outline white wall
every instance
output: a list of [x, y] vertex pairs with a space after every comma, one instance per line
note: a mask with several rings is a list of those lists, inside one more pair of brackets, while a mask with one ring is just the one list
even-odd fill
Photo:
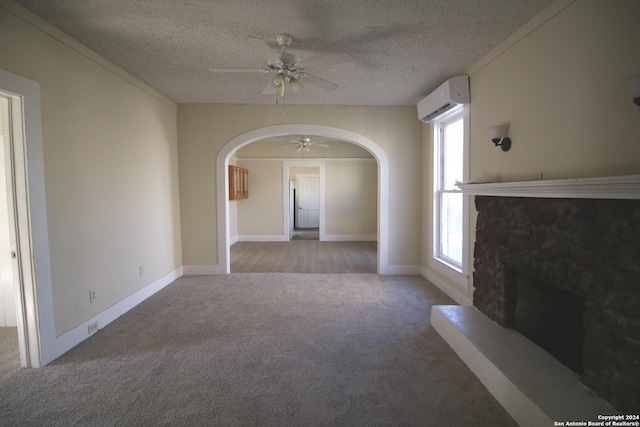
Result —
[[[182, 265], [178, 190], [176, 105], [64, 34], [12, 2], [3, 2], [0, 8], [0, 68], [39, 83], [42, 103], [42, 126], [53, 301], [56, 334], [60, 336]], [[95, 290], [97, 299], [89, 303], [89, 290]], [[141, 264], [145, 271], [140, 275]]]
[[[470, 125], [470, 177], [509, 181], [539, 179], [542, 173], [545, 179], [555, 179], [640, 174], [640, 113], [629, 97], [627, 77], [640, 71], [640, 2], [633, 0], [559, 0], [529, 22], [468, 70], [471, 86]], [[493, 146], [488, 136], [487, 126], [510, 121], [510, 136], [514, 143], [508, 153]], [[470, 271], [473, 271], [473, 248], [475, 232], [475, 209], [471, 198], [470, 244]], [[430, 126], [423, 125], [424, 160], [430, 164]], [[448, 281], [450, 288], [471, 299], [473, 288], [465, 290]], [[423, 250], [425, 266], [431, 243], [430, 234], [425, 234]], [[424, 201], [426, 222], [431, 223], [431, 202], [429, 197]], [[430, 186], [430, 172], [425, 168], [424, 183]]]

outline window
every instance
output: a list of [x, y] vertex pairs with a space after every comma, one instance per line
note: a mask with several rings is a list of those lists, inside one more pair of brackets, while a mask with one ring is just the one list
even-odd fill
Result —
[[464, 233], [466, 222], [466, 198], [455, 185], [455, 181], [461, 181], [466, 178], [466, 138], [467, 130], [465, 112], [460, 110], [442, 119], [434, 124], [434, 194], [433, 213], [434, 245], [433, 256], [436, 260], [459, 273], [465, 273], [467, 239]]

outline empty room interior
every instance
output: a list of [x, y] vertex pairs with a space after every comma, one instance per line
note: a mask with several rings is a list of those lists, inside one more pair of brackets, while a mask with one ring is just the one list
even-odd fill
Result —
[[640, 421], [640, 24], [640, 2], [634, 0], [318, 1], [225, 2], [153, 0], [64, 1], [0, 0], [0, 320], [0, 425], [573, 425]]

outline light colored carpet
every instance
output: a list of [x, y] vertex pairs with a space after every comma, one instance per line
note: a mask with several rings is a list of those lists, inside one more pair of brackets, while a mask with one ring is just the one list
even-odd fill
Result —
[[238, 242], [231, 246], [231, 273], [301, 273], [324, 274], [347, 273], [377, 273], [377, 241], [319, 241], [299, 240], [301, 241], [277, 242]]
[[260, 274], [247, 273], [224, 276], [182, 277], [45, 368], [35, 370], [19, 369], [17, 359], [3, 367], [0, 382], [0, 425], [53, 426], [399, 426], [515, 426], [514, 422], [428, 323], [432, 304], [452, 304], [451, 300], [421, 277], [366, 274], [319, 275], [270, 273]]

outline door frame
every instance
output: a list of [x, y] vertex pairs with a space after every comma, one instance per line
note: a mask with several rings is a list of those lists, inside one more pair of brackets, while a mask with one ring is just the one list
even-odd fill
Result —
[[[317, 192], [318, 198], [318, 222], [320, 219], [320, 197], [321, 195], [319, 181], [320, 183], [320, 178], [319, 174], [296, 174], [295, 179], [296, 185], [296, 189], [300, 190], [299, 189], [300, 179], [312, 179], [318, 181], [318, 194]], [[299, 210], [295, 211], [297, 215], [297, 220], [296, 222], [299, 226], [300, 222], [300, 205], [299, 201], [300, 197], [300, 191], [296, 191], [297, 196], [296, 198], [298, 202], [298, 209]], [[307, 227], [310, 228], [316, 228], [314, 227]]]
[[18, 331], [20, 354], [20, 362], [23, 367], [40, 367], [55, 359], [57, 352], [48, 235], [46, 205], [40, 98], [40, 88], [37, 83], [0, 69], [0, 88], [5, 98], [10, 99], [11, 138], [13, 171], [12, 177], [13, 185], [18, 249], [16, 254], [19, 265], [19, 284], [16, 290]]
[[[289, 177], [289, 168], [294, 167], [303, 167], [318, 168], [320, 200], [319, 213], [319, 240], [321, 241], [325, 240], [325, 162], [321, 160], [285, 160], [282, 165], [283, 167], [283, 190], [285, 185], [284, 181], [288, 181]], [[289, 204], [288, 198], [284, 197], [283, 212], [288, 213], [292, 207]], [[284, 215], [283, 230], [289, 230], [290, 225], [288, 215]]]

